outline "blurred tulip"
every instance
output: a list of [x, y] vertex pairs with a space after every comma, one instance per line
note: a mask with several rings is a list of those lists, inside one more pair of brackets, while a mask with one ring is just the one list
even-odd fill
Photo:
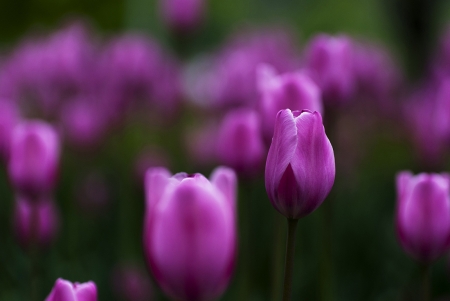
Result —
[[10, 179], [14, 187], [21, 193], [33, 197], [48, 193], [53, 189], [56, 183], [57, 174], [60, 152], [60, 143], [58, 135], [54, 128], [49, 124], [42, 121], [35, 120], [33, 121], [27, 121], [17, 125], [13, 132], [10, 158], [8, 168]]
[[84, 283], [72, 283], [66, 280], [59, 278], [56, 282], [52, 290], [49, 295], [44, 301], [97, 301], [97, 289], [95, 283], [91, 281]]
[[134, 168], [134, 173], [135, 177], [138, 182], [140, 187], [143, 187], [146, 172], [149, 168], [154, 167], [158, 167], [162, 166], [169, 167], [170, 165], [170, 161], [168, 156], [166, 152], [162, 149], [154, 147], [148, 147], [139, 153], [135, 161]]
[[153, 290], [150, 279], [146, 271], [136, 266], [130, 265], [124, 265], [116, 268], [116, 269], [113, 275], [112, 282], [113, 288], [116, 294], [124, 300], [129, 301], [149, 301], [154, 300]]
[[6, 162], [8, 160], [11, 144], [13, 130], [15, 126], [19, 123], [20, 117], [20, 113], [15, 103], [9, 100], [4, 99], [0, 98], [0, 158]]
[[426, 263], [432, 262], [449, 250], [450, 242], [450, 174], [432, 174], [422, 173], [414, 176], [409, 172], [401, 172], [396, 176], [397, 196], [397, 201], [396, 224], [398, 238], [404, 250], [417, 260]]
[[20, 245], [25, 249], [35, 245], [39, 246], [41, 248], [46, 248], [52, 243], [58, 231], [59, 223], [59, 213], [53, 201], [49, 199], [42, 199], [37, 202], [26, 199], [22, 197], [16, 199], [15, 204], [13, 222], [16, 237]]
[[335, 176], [335, 163], [333, 149], [325, 133], [320, 112], [301, 111], [282, 110], [277, 114], [273, 139], [267, 158], [265, 174], [265, 184], [267, 192], [272, 204], [281, 214], [290, 219], [296, 219], [306, 216], [319, 207], [329, 193], [333, 185]]
[[204, 16], [205, 11], [206, 1], [204, 0], [159, 0], [160, 4], [159, 2], [162, 17], [166, 23], [173, 31], [181, 33], [185, 33], [190, 31], [194, 29], [200, 24]]
[[321, 94], [320, 90], [314, 81], [304, 72], [294, 72], [277, 75], [274, 69], [270, 66], [266, 65], [262, 65], [258, 70], [258, 85], [261, 95], [259, 108], [262, 116], [264, 132], [265, 136], [270, 140], [273, 135], [273, 131], [275, 123], [275, 119], [278, 111], [283, 109], [300, 110], [306, 109], [323, 113], [322, 106]]
[[217, 156], [219, 163], [233, 168], [239, 173], [249, 175], [257, 173], [260, 169], [265, 153], [265, 148], [262, 139], [262, 134], [260, 128], [260, 122], [258, 114], [254, 111], [249, 109], [236, 109], [228, 113], [223, 120], [221, 124], [216, 138]]
[[220, 167], [213, 172], [210, 181], [200, 174], [189, 175], [184, 173], [179, 173], [171, 177], [169, 171], [163, 168], [152, 168], [148, 170], [146, 177], [146, 215], [144, 223], [144, 253], [156, 280], [167, 295], [176, 300], [191, 301], [203, 301], [217, 299], [226, 288], [231, 277], [234, 266], [236, 251], [236, 176], [231, 169]]
[[337, 105], [343, 103], [348, 102], [353, 95], [355, 88], [355, 81], [353, 71], [353, 54], [352, 43], [350, 39], [344, 36], [337, 36], [335, 37], [324, 34], [320, 34], [311, 41], [307, 53], [307, 66], [310, 70], [313, 77], [316, 81], [321, 89], [325, 105]]

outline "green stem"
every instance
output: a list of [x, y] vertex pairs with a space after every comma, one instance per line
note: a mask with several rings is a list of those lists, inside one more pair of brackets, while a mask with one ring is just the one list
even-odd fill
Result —
[[285, 269], [284, 286], [283, 297], [283, 301], [290, 301], [292, 293], [292, 283], [294, 263], [295, 245], [295, 235], [298, 219], [291, 219], [287, 218], [288, 226], [288, 231], [286, 249]]
[[331, 200], [329, 200], [323, 204], [322, 224], [323, 238], [322, 243], [321, 262], [320, 264], [321, 268], [321, 272], [320, 291], [322, 301], [328, 301], [332, 299], [332, 269], [333, 271], [332, 262], [332, 219], [333, 217], [332, 204]]
[[431, 275], [431, 266], [430, 264], [426, 264], [423, 266], [422, 273], [422, 287], [423, 301], [430, 301], [431, 299], [430, 281]]
[[275, 225], [273, 235], [274, 235], [273, 242], [274, 240], [272, 259], [272, 287], [271, 300], [274, 301], [278, 300], [282, 290], [280, 278], [282, 278], [283, 262], [282, 264], [283, 258], [283, 244], [282, 240], [284, 227], [283, 223], [283, 218], [279, 213], [274, 213], [273, 216]]

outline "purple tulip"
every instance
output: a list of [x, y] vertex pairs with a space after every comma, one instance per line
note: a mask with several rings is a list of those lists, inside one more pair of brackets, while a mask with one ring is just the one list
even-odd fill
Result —
[[0, 158], [6, 162], [9, 157], [10, 148], [12, 137], [13, 130], [15, 126], [19, 123], [20, 118], [20, 114], [19, 110], [14, 102], [4, 99], [0, 99]]
[[329, 193], [333, 185], [335, 176], [335, 162], [332, 146], [325, 133], [320, 113], [305, 110], [300, 112], [287, 109], [281, 111], [277, 114], [273, 139], [268, 154], [265, 173], [265, 186], [272, 205], [282, 214], [290, 219], [298, 219], [311, 213], [319, 207]]
[[10, 179], [13, 185], [18, 191], [31, 197], [36, 197], [36, 196], [48, 193], [54, 188], [56, 182], [59, 158], [60, 154], [60, 144], [58, 134], [52, 126], [42, 121], [35, 120], [33, 121], [27, 121], [20, 124], [14, 129], [12, 137], [10, 158], [8, 168]]
[[265, 65], [260, 67], [259, 72], [258, 84], [261, 95], [259, 108], [262, 116], [265, 136], [271, 138], [273, 135], [273, 131], [275, 123], [275, 118], [279, 110], [288, 108], [292, 110], [301, 110], [306, 109], [322, 113], [322, 107], [321, 92], [315, 82], [304, 72], [295, 72], [278, 75], [272, 67]]
[[406, 252], [419, 261], [428, 263], [435, 260], [449, 250], [450, 242], [450, 174], [432, 174], [422, 173], [415, 176], [408, 171], [398, 173], [396, 178], [397, 194], [397, 202], [396, 223], [398, 238], [402, 246]]
[[144, 253], [156, 280], [167, 295], [176, 300], [191, 301], [201, 301], [212, 300], [219, 297], [227, 287], [233, 271], [236, 252], [236, 175], [231, 169], [220, 167], [213, 172], [210, 181], [200, 174], [189, 175], [184, 173], [179, 173], [171, 177], [169, 171], [163, 168], [152, 168], [148, 170], [146, 177], [146, 200], [147, 206], [144, 224]]
[[159, 0], [161, 14], [165, 22], [170, 28], [176, 32], [184, 33], [192, 30], [199, 25], [203, 18], [204, 13], [206, 4], [204, 0]]
[[307, 53], [307, 65], [310, 70], [313, 77], [316, 81], [321, 89], [325, 104], [330, 105], [335, 105], [346, 102], [352, 97], [355, 89], [355, 81], [353, 71], [352, 43], [350, 39], [344, 36], [338, 36], [334, 37], [322, 34], [315, 37], [310, 43]]
[[13, 223], [16, 237], [19, 243], [23, 248], [27, 248], [33, 245], [37, 245], [41, 248], [47, 248], [53, 241], [58, 231], [59, 219], [58, 211], [53, 201], [48, 199], [42, 199], [37, 202], [20, 197], [15, 202]]
[[97, 289], [95, 283], [91, 281], [84, 283], [72, 283], [66, 280], [59, 278], [56, 282], [52, 290], [49, 295], [44, 301], [97, 301]]
[[255, 111], [248, 109], [237, 109], [228, 113], [223, 120], [221, 124], [216, 138], [217, 156], [220, 163], [231, 167], [239, 173], [248, 174], [257, 173], [261, 166], [266, 151], [263, 143], [259, 117]]

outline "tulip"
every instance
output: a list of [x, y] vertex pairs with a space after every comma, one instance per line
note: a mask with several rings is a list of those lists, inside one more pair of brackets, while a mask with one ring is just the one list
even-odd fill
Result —
[[277, 113], [274, 134], [266, 162], [265, 177], [265, 186], [271, 202], [274, 208], [289, 219], [296, 219], [306, 216], [319, 207], [329, 193], [333, 185], [335, 176], [335, 162], [332, 146], [325, 133], [320, 113], [304, 110], [300, 112], [287, 109]]
[[203, 18], [204, 13], [205, 9], [205, 0], [160, 0], [160, 6], [161, 14], [164, 20], [169, 27], [173, 30], [177, 32], [188, 32], [192, 30], [199, 25]]
[[262, 116], [265, 135], [270, 138], [273, 136], [273, 132], [276, 114], [280, 110], [288, 108], [292, 110], [301, 110], [306, 109], [322, 113], [322, 106], [321, 93], [315, 82], [304, 72], [294, 72], [277, 75], [272, 67], [263, 64], [258, 71], [258, 84], [261, 95], [260, 104], [260, 111]]
[[36, 245], [42, 248], [48, 247], [54, 239], [58, 231], [59, 217], [57, 209], [53, 201], [46, 199], [42, 199], [37, 202], [32, 202], [20, 196], [15, 202], [13, 222], [16, 237], [19, 243], [23, 248], [27, 248], [32, 245]]
[[225, 289], [231, 277], [234, 265], [236, 249], [236, 178], [235, 174], [231, 169], [220, 167], [213, 172], [210, 181], [200, 174], [189, 175], [184, 173], [179, 173], [171, 177], [169, 171], [163, 168], [150, 168], [146, 175], [146, 215], [144, 223], [144, 254], [156, 280], [166, 294], [175, 300], [192, 301], [200, 301], [213, 300], [221, 295]]
[[246, 175], [255, 173], [259, 170], [262, 163], [265, 152], [265, 148], [262, 139], [262, 134], [260, 128], [260, 122], [258, 114], [254, 111], [247, 109], [237, 109], [228, 113], [223, 120], [216, 138], [217, 156], [220, 163], [231, 167], [238, 172]]
[[427, 264], [437, 259], [450, 249], [450, 174], [432, 174], [422, 173], [415, 176], [408, 171], [398, 173], [396, 180], [397, 192], [397, 201], [396, 224], [398, 239], [404, 250], [414, 258], [419, 261]]
[[310, 70], [322, 91], [325, 104], [334, 105], [347, 102], [353, 94], [355, 87], [355, 81], [353, 71], [352, 44], [349, 38], [342, 36], [334, 37], [322, 34], [314, 38], [310, 43], [307, 56], [307, 66]]
[[60, 144], [58, 135], [52, 126], [42, 121], [35, 120], [22, 123], [13, 130], [8, 169], [11, 182], [16, 189], [23, 194], [33, 197], [48, 193], [54, 188], [56, 182], [58, 165], [60, 153]]
[[45, 301], [97, 301], [97, 289], [95, 283], [91, 281], [84, 283], [72, 283], [66, 280], [59, 278], [55, 283], [54, 287]]

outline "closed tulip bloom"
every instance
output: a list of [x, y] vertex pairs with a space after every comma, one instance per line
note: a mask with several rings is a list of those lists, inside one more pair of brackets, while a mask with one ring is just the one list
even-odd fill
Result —
[[169, 172], [163, 168], [150, 168], [146, 175], [146, 200], [147, 206], [144, 227], [144, 253], [156, 280], [166, 294], [175, 300], [190, 301], [202, 301], [213, 300], [219, 297], [226, 288], [231, 277], [235, 261], [236, 247], [236, 219], [235, 214], [236, 176], [231, 169], [220, 167], [213, 172], [210, 181], [200, 174], [189, 175], [184, 173], [179, 173], [171, 177]]
[[335, 163], [333, 149], [325, 133], [320, 113], [304, 110], [300, 112], [287, 109], [277, 113], [274, 134], [266, 162], [265, 177], [265, 186], [272, 205], [282, 214], [290, 219], [296, 219], [306, 216], [319, 207], [329, 193], [333, 185], [335, 176]]
[[258, 70], [259, 76], [258, 81], [261, 97], [259, 106], [262, 117], [265, 135], [270, 139], [273, 135], [276, 114], [280, 110], [288, 108], [292, 110], [300, 110], [307, 109], [313, 111], [323, 112], [322, 107], [321, 93], [319, 88], [315, 82], [304, 72], [294, 72], [277, 75], [274, 69], [270, 66], [264, 65]]
[[11, 146], [11, 151], [8, 169], [10, 179], [14, 187], [20, 192], [29, 196], [34, 197], [50, 192], [55, 187], [60, 151], [60, 144], [58, 135], [56, 131], [50, 124], [37, 120], [35, 121], [29, 121], [18, 125], [13, 132]]
[[48, 247], [54, 239], [58, 231], [59, 221], [59, 216], [58, 211], [53, 201], [48, 199], [42, 199], [37, 202], [32, 202], [20, 196], [15, 202], [13, 223], [16, 237], [19, 243], [23, 248], [27, 248], [34, 244], [42, 248]]
[[322, 91], [325, 103], [327, 104], [334, 105], [347, 102], [353, 94], [355, 89], [355, 83], [353, 63], [353, 52], [351, 40], [344, 36], [337, 36], [335, 37], [322, 34], [314, 38], [311, 42], [308, 51], [307, 66], [311, 71], [314, 77]]
[[91, 281], [84, 283], [72, 283], [69, 281], [59, 278], [56, 282], [52, 290], [49, 295], [44, 301], [97, 301], [97, 289], [95, 283]]
[[396, 223], [398, 238], [404, 250], [413, 257], [421, 262], [428, 263], [437, 259], [449, 250], [450, 242], [450, 174], [432, 174], [422, 173], [415, 176], [408, 172], [400, 172], [397, 176], [396, 180], [397, 192], [397, 202]]
[[231, 167], [239, 173], [249, 175], [258, 172], [263, 162], [263, 158], [266, 150], [263, 143], [259, 117], [255, 111], [248, 109], [237, 109], [228, 113], [222, 122], [217, 137], [217, 157], [220, 163]]

